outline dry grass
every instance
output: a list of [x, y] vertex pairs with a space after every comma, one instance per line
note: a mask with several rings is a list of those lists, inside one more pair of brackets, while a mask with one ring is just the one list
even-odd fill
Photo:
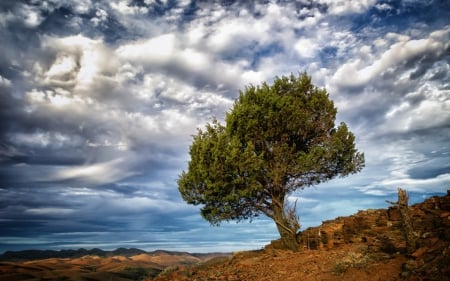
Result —
[[334, 274], [338, 274], [339, 275], [344, 273], [350, 268], [362, 268], [368, 265], [368, 264], [370, 260], [368, 255], [363, 253], [354, 252], [350, 252], [345, 256], [341, 258], [334, 266], [333, 271]]

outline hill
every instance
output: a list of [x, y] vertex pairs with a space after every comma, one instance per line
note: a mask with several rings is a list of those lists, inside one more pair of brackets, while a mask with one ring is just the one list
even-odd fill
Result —
[[329, 281], [346, 280], [361, 280], [376, 281], [383, 280], [434, 281], [450, 281], [450, 190], [446, 196], [433, 197], [410, 207], [409, 212], [417, 240], [416, 250], [410, 254], [407, 253], [400, 213], [396, 207], [360, 211], [353, 215], [323, 222], [320, 226], [309, 228], [300, 233], [297, 237], [302, 246], [299, 252], [284, 251], [279, 240], [273, 241], [263, 249], [229, 254], [197, 254], [163, 251], [146, 252], [142, 250], [120, 248], [113, 251], [105, 251], [98, 249], [87, 250], [33, 251], [7, 252], [0, 256], [0, 281], [13, 280], [81, 280], [114, 280], [119, 281], [142, 280], [154, 281], [177, 280], [265, 280], [276, 281], [299, 280], [306, 281], [325, 280]]
[[194, 267], [185, 266], [173, 271], [162, 274], [152, 280], [266, 280], [275, 281], [300, 280], [304, 281], [327, 280], [366, 280], [370, 281], [389, 280], [407, 280], [411, 281], [428, 280], [445, 281], [450, 279], [450, 190], [446, 196], [429, 198], [422, 203], [411, 206], [409, 212], [417, 240], [417, 248], [413, 253], [407, 254], [400, 212], [396, 207], [360, 211], [353, 215], [323, 222], [321, 226], [309, 228], [299, 234], [297, 238], [301, 242], [302, 248], [298, 253], [283, 250], [279, 240], [273, 241], [262, 250], [236, 253], [230, 259], [213, 261]]
[[56, 251], [52, 250], [35, 250], [13, 251], [6, 251], [4, 254], [0, 255], [0, 261], [26, 261], [43, 259], [54, 258], [77, 258], [89, 255], [94, 256], [104, 257], [115, 256], [131, 256], [146, 253], [145, 251], [139, 249], [133, 248], [119, 248], [115, 250], [111, 251], [106, 251], [96, 248], [88, 250], [81, 248], [77, 250], [72, 250], [72, 249]]
[[120, 248], [112, 251], [104, 251], [99, 249], [85, 250], [87, 249], [52, 251], [45, 251], [33, 250], [14, 252], [6, 252], [1, 256], [0, 267], [0, 281], [44, 280], [49, 281], [75, 280], [84, 281], [96, 281], [109, 280], [120, 281], [141, 280], [154, 277], [167, 268], [197, 264], [205, 262], [213, 258], [223, 256], [228, 256], [229, 254], [218, 253], [200, 254], [191, 254], [183, 252], [173, 252], [160, 250], [152, 252], [148, 252], [137, 249], [130, 249]]

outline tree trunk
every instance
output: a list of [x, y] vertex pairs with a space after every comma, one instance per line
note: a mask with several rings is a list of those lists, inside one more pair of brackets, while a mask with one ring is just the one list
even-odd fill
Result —
[[417, 238], [412, 225], [411, 219], [409, 213], [408, 200], [408, 196], [405, 190], [398, 188], [398, 201], [396, 202], [386, 201], [389, 203], [397, 207], [400, 213], [402, 225], [402, 229], [405, 237], [407, 252], [408, 254], [412, 254], [416, 250]]
[[401, 216], [402, 224], [406, 242], [407, 252], [409, 254], [413, 253], [416, 249], [416, 237], [413, 229], [412, 224], [409, 213], [408, 200], [408, 196], [405, 190], [398, 188], [398, 208]]
[[299, 251], [299, 244], [297, 240], [297, 232], [300, 227], [298, 221], [298, 219], [295, 215], [295, 206], [290, 208], [286, 209], [284, 205], [284, 200], [276, 201], [275, 199], [272, 207], [273, 215], [273, 219], [275, 222], [282, 241], [285, 247], [295, 252]]

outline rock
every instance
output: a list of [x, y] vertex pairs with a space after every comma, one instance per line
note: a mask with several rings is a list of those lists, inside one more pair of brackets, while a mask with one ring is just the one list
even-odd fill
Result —
[[446, 195], [448, 196], [442, 197], [439, 199], [439, 203], [441, 210], [450, 210], [450, 195]]
[[401, 216], [399, 211], [397, 207], [389, 207], [389, 208], [387, 212], [388, 216], [388, 220], [391, 221], [399, 221], [401, 220]]
[[442, 218], [447, 218], [445, 217], [450, 218], [450, 212], [444, 212], [440, 214], [441, 219]]
[[413, 253], [410, 255], [417, 259], [418, 258], [422, 257], [429, 249], [428, 247], [422, 247], [418, 249]]

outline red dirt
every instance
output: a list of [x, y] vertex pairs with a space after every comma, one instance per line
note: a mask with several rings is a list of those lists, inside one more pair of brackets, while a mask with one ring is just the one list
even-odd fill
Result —
[[218, 264], [193, 267], [185, 267], [173, 272], [161, 275], [154, 280], [226, 280], [230, 281], [249, 280], [285, 281], [292, 280], [312, 281], [323, 280], [331, 281], [338, 280], [361, 280], [374, 281], [403, 280], [401, 272], [402, 266], [408, 259], [402, 254], [384, 255], [371, 255], [364, 246], [356, 244], [354, 245], [344, 245], [332, 250], [307, 250], [297, 253], [281, 250], [263, 250], [237, 253], [227, 261]]
[[406, 255], [406, 245], [399, 210], [395, 207], [384, 209], [360, 211], [354, 215], [324, 222], [321, 226], [307, 229], [297, 236], [302, 248], [296, 253], [280, 249], [282, 245], [279, 240], [273, 241], [262, 250], [236, 253], [230, 258], [191, 267], [181, 267], [176, 270], [167, 270], [154, 279], [159, 281], [172, 280], [225, 280], [229, 281], [248, 280], [260, 280], [283, 281], [293, 280], [312, 281], [320, 280], [333, 281], [350, 280], [385, 281], [403, 280], [414, 281], [450, 281], [450, 190], [446, 196], [429, 198], [424, 202], [410, 207], [409, 213], [417, 239], [417, 250], [410, 255]]

